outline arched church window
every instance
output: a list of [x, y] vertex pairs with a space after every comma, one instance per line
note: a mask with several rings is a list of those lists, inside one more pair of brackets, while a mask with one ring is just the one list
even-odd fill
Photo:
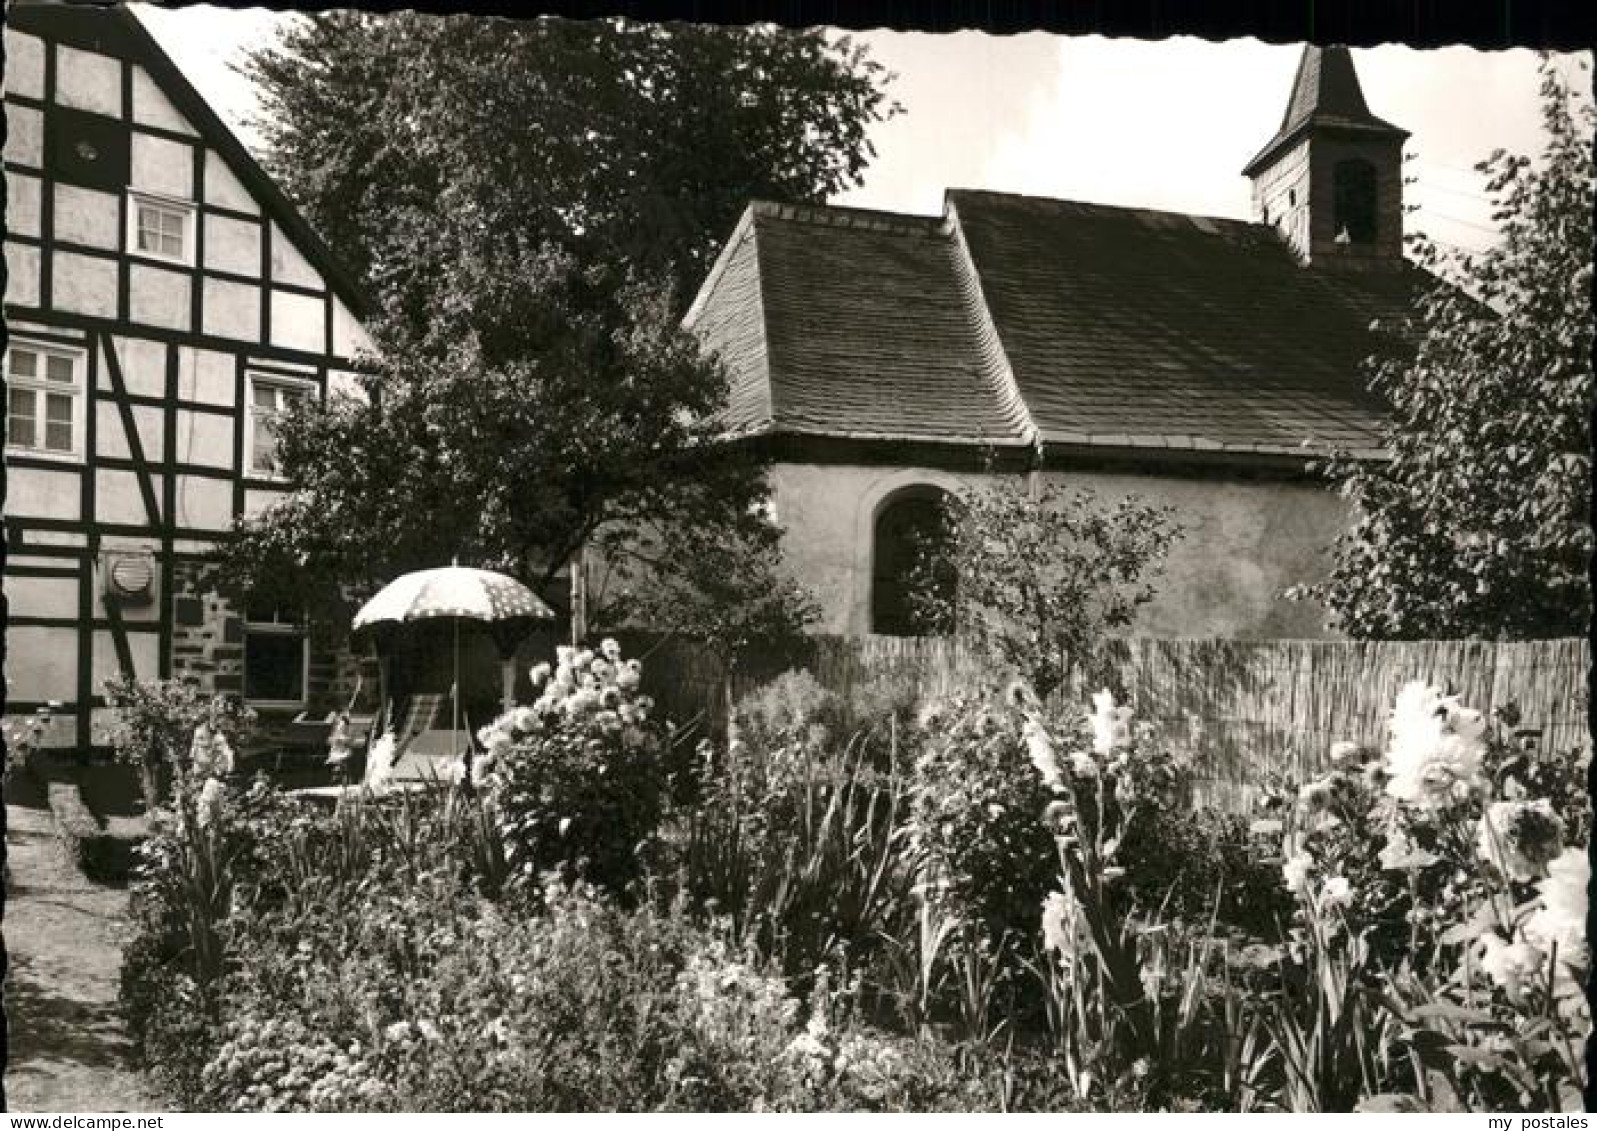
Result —
[[1365, 244], [1375, 242], [1377, 227], [1377, 178], [1374, 166], [1367, 160], [1355, 158], [1338, 162], [1333, 169], [1334, 199], [1333, 231], [1336, 237], [1355, 244]]
[[948, 603], [953, 599], [956, 577], [946, 558], [946, 516], [949, 497], [940, 488], [912, 488], [891, 498], [878, 512], [874, 527], [871, 626], [874, 633], [898, 636], [941, 635], [949, 630]]

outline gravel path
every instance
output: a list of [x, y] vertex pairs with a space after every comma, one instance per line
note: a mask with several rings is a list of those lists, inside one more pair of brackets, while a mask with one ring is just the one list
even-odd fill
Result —
[[15, 779], [6, 786], [8, 876], [3, 928], [9, 963], [5, 984], [5, 1006], [9, 1031], [9, 1064], [5, 1077], [6, 1102], [10, 1111], [51, 1112], [109, 1112], [162, 1110], [140, 1075], [131, 1065], [131, 1048], [116, 1007], [120, 961], [120, 932], [124, 929], [127, 893], [87, 881], [67, 859], [55, 836], [51, 815], [37, 787]]

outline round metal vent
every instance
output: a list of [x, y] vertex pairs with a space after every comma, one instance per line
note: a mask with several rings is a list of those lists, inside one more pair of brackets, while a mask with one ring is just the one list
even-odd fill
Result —
[[128, 556], [115, 559], [110, 563], [109, 570], [110, 587], [116, 595], [127, 597], [145, 596], [149, 593], [154, 580], [153, 564], [148, 558]]

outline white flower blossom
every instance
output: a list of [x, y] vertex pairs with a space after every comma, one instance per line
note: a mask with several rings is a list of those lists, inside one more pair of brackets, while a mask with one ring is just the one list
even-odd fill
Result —
[[1315, 864], [1312, 856], [1300, 850], [1282, 864], [1282, 872], [1288, 891], [1301, 896], [1307, 889], [1308, 877]]
[[1041, 776], [1045, 785], [1052, 789], [1063, 789], [1063, 781], [1050, 737], [1044, 727], [1037, 720], [1028, 717], [1022, 730], [1031, 762]]
[[1129, 707], [1117, 707], [1112, 693], [1106, 689], [1092, 695], [1094, 710], [1088, 717], [1093, 733], [1093, 747], [1096, 754], [1108, 757], [1113, 751], [1131, 745], [1131, 720], [1134, 714]]
[[1486, 808], [1479, 823], [1477, 838], [1477, 856], [1494, 864], [1506, 877], [1524, 882], [1546, 875], [1546, 868], [1562, 851], [1563, 822], [1553, 810], [1550, 801], [1544, 798], [1532, 802], [1514, 801], [1494, 802]]
[[1535, 946], [1526, 941], [1507, 943], [1495, 932], [1488, 932], [1479, 939], [1477, 945], [1481, 967], [1496, 985], [1504, 989], [1510, 1000], [1517, 1003], [1522, 999], [1525, 986], [1536, 982], [1546, 955]]
[[1523, 928], [1526, 939], [1550, 952], [1556, 945], [1559, 963], [1582, 968], [1587, 960], [1586, 920], [1588, 904], [1588, 888], [1591, 876], [1590, 861], [1585, 848], [1569, 848], [1546, 866], [1547, 877], [1538, 882], [1539, 905], [1527, 920]]
[[1480, 763], [1484, 748], [1485, 721], [1479, 712], [1460, 707], [1456, 696], [1446, 696], [1419, 680], [1408, 684], [1399, 692], [1390, 721], [1390, 740], [1385, 760], [1389, 779], [1385, 788], [1392, 797], [1416, 806], [1435, 808], [1466, 796], [1479, 784]]

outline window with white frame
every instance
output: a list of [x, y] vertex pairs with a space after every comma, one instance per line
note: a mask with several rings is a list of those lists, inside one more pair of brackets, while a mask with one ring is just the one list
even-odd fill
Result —
[[246, 701], [256, 705], [298, 707], [305, 703], [309, 660], [308, 638], [303, 616], [298, 609], [274, 601], [256, 598], [246, 602], [243, 629], [243, 690]]
[[163, 198], [132, 195], [128, 212], [129, 246], [133, 253], [145, 257], [186, 264], [192, 263], [194, 210], [192, 206]]
[[12, 451], [62, 457], [82, 456], [83, 412], [82, 400], [86, 363], [82, 350], [15, 340], [6, 352], [5, 368], [8, 392], [5, 448]]
[[291, 406], [315, 396], [315, 385], [311, 382], [251, 373], [249, 377], [249, 421], [247, 435], [246, 464], [250, 475], [261, 478], [279, 478], [276, 427]]

